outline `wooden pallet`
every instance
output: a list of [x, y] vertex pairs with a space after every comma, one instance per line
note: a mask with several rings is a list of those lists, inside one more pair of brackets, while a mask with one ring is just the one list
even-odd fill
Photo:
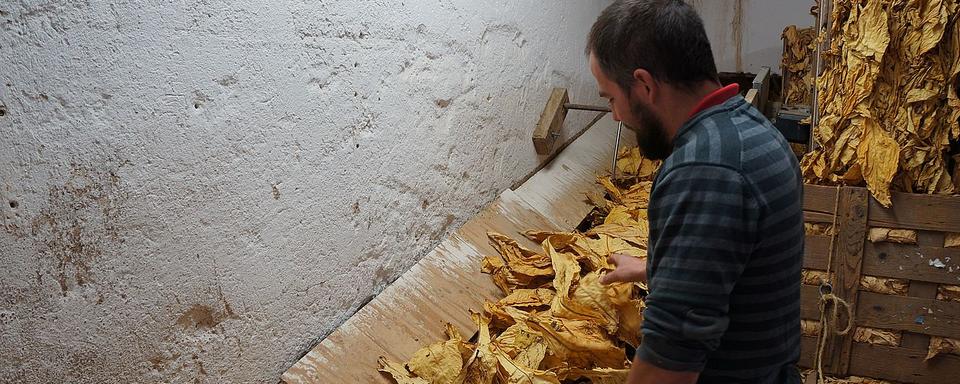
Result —
[[[892, 208], [883, 208], [864, 188], [809, 186], [805, 188], [804, 206], [806, 222], [834, 223], [834, 207], [838, 205], [836, 234], [832, 259], [832, 270], [836, 277], [833, 292], [848, 302], [853, 309], [855, 325], [903, 332], [900, 345], [895, 347], [854, 342], [852, 332], [844, 336], [832, 336], [828, 338], [823, 360], [825, 372], [842, 377], [853, 375], [910, 383], [960, 383], [960, 356], [942, 355], [925, 362], [930, 335], [960, 339], [960, 303], [936, 300], [938, 284], [960, 285], [960, 249], [943, 248], [945, 232], [960, 232], [960, 197], [955, 197], [894, 193]], [[859, 281], [863, 275], [909, 280], [909, 291], [906, 297], [859, 291]], [[804, 269], [826, 270], [830, 249], [830, 236], [807, 235]], [[918, 230], [918, 244], [870, 243], [866, 235], [871, 226]], [[802, 289], [802, 319], [819, 320], [818, 287], [805, 284]], [[817, 338], [803, 337], [801, 367], [813, 367], [817, 348]], [[937, 259], [945, 265], [942, 269], [932, 266], [931, 261]]]
[[[379, 355], [395, 361], [407, 361], [420, 347], [443, 339], [443, 323], [450, 322], [467, 335], [477, 332], [467, 310], [481, 311], [484, 300], [496, 301], [501, 295], [489, 276], [480, 273], [480, 263], [483, 256], [498, 254], [488, 243], [487, 231], [499, 232], [515, 238], [526, 247], [539, 247], [520, 236], [518, 232], [530, 229], [572, 231], [593, 208], [585, 201], [584, 192], [601, 190], [596, 183], [597, 174], [609, 171], [617, 125], [607, 116], [596, 123], [548, 164], [515, 190], [506, 190], [491, 204], [470, 220], [304, 356], [282, 375], [282, 380], [287, 383], [388, 383], [392, 382], [377, 371]], [[624, 146], [633, 144], [632, 135], [623, 134]]]

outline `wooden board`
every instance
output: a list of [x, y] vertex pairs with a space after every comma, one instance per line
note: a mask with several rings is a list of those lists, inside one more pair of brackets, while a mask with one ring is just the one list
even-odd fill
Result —
[[[865, 257], [863, 269], [863, 274], [875, 276], [916, 280], [934, 283], [960, 285], [960, 248], [948, 248], [887, 243], [867, 243], [865, 250]], [[941, 268], [935, 267], [941, 263], [945, 266]]]
[[852, 352], [850, 366], [850, 371], [859, 376], [878, 377], [896, 381], [923, 384], [956, 384], [960, 378], [960, 356], [952, 355], [943, 355], [929, 361], [924, 361], [927, 351], [926, 345], [922, 348], [911, 348], [882, 346], [863, 343], [855, 343]]
[[[857, 307], [864, 244], [866, 237], [868, 213], [868, 192], [864, 189], [845, 188], [841, 190], [840, 195], [838, 229], [832, 256], [832, 269], [836, 276], [833, 288], [833, 293], [847, 302], [853, 310]], [[826, 340], [825, 354], [824, 361], [827, 370], [842, 377], [847, 375], [851, 347], [853, 342], [853, 331], [844, 335], [830, 335]], [[841, 314], [840, 324], [846, 324], [845, 315], [838, 309]]]
[[[960, 303], [926, 298], [887, 295], [868, 292], [860, 292], [860, 302], [855, 315], [857, 325], [883, 329], [900, 330], [960, 339]], [[929, 343], [921, 343], [925, 349]], [[932, 294], [936, 296], [936, 285]]]
[[804, 257], [803, 268], [807, 269], [826, 270], [826, 267], [830, 245], [831, 237], [826, 235], [808, 235], [805, 237], [804, 252]]
[[[866, 225], [870, 227], [886, 227], [918, 230], [918, 244], [870, 243], [861, 239], [861, 267], [855, 276], [851, 267], [848, 274], [838, 269], [838, 280], [846, 280], [844, 287], [855, 282], [845, 277], [875, 276], [904, 279], [910, 281], [907, 296], [900, 296], [861, 292], [853, 295], [841, 294], [855, 309], [855, 325], [901, 331], [901, 346], [893, 347], [851, 342], [846, 349], [838, 349], [836, 340], [827, 344], [824, 371], [915, 383], [954, 383], [960, 373], [960, 356], [943, 355], [929, 362], [923, 362], [931, 335], [960, 339], [960, 303], [935, 300], [938, 284], [960, 284], [960, 249], [943, 249], [944, 232], [960, 231], [960, 199], [951, 197], [894, 193], [892, 208], [884, 208], [872, 198], [867, 199]], [[807, 185], [805, 189], [805, 219], [810, 222], [832, 223], [838, 188]], [[826, 270], [830, 236], [811, 235], [806, 237], [804, 268]], [[801, 318], [808, 320], [819, 320], [818, 286], [804, 285], [801, 290]], [[839, 209], [839, 231], [835, 247], [842, 247], [849, 212], [849, 194], [863, 188], [844, 188], [839, 190], [841, 201]], [[803, 337], [800, 366], [812, 367], [816, 355], [817, 338]], [[834, 262], [838, 254], [834, 251]]]
[[567, 113], [567, 109], [563, 105], [569, 102], [567, 90], [563, 88], [554, 88], [545, 105], [535, 129], [532, 137], [535, 148], [538, 154], [543, 155], [549, 154], [552, 150]]
[[492, 231], [513, 235], [529, 227], [553, 229], [552, 223], [507, 191], [387, 288], [314, 348], [283, 375], [283, 380], [289, 383], [327, 383], [338, 382], [389, 383], [377, 371], [377, 358], [381, 355], [396, 361], [404, 361], [423, 345], [443, 339], [443, 322], [450, 322], [469, 335], [475, 332], [467, 309], [480, 310], [484, 300], [496, 300], [501, 294], [489, 278], [480, 272], [480, 261], [483, 255], [495, 255], [496, 251], [488, 244], [486, 233]]
[[[960, 198], [952, 196], [913, 194], [897, 192], [892, 192], [892, 205], [889, 209], [884, 207], [871, 197], [869, 201], [870, 207], [868, 226], [951, 232], [960, 231], [960, 202]], [[833, 211], [837, 188], [828, 186], [805, 185], [804, 192], [804, 209], [810, 221], [821, 222], [830, 222]], [[844, 187], [850, 189], [858, 189], [851, 187]]]
[[377, 360], [380, 355], [395, 361], [407, 361], [418, 348], [443, 339], [443, 322], [450, 322], [466, 334], [473, 334], [476, 330], [470, 319], [468, 310], [481, 311], [484, 300], [495, 300], [502, 295], [488, 276], [479, 271], [482, 256], [498, 254], [488, 242], [487, 231], [499, 232], [518, 239], [522, 245], [532, 248], [539, 246], [519, 236], [520, 232], [530, 229], [571, 231], [589, 211], [589, 206], [575, 197], [588, 190], [599, 190], [594, 176], [608, 166], [613, 152], [614, 127], [611, 120], [591, 128], [554, 159], [552, 163], [515, 191], [505, 190], [499, 198], [466, 223], [310, 351], [282, 375], [282, 381], [289, 383], [390, 383], [378, 370]]

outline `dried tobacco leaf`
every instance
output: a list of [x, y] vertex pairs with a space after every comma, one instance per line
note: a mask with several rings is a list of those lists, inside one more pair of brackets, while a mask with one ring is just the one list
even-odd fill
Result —
[[938, 290], [937, 299], [942, 300], [960, 302], [960, 286], [954, 285], [944, 285], [942, 284], [938, 286]]
[[813, 87], [812, 64], [813, 66], [814, 41], [816, 37], [816, 31], [813, 27], [800, 29], [795, 26], [787, 26], [781, 35], [784, 42], [784, 51], [781, 63], [784, 79], [784, 105], [810, 105], [812, 99], [810, 94]]
[[607, 258], [615, 252], [644, 258], [647, 235], [646, 210], [652, 177], [658, 164], [638, 157], [640, 152], [628, 150], [622, 152], [626, 174], [641, 181], [628, 187], [622, 187], [608, 178], [599, 178], [598, 182], [608, 190], [611, 200], [601, 199], [606, 209], [597, 226], [582, 233], [530, 231], [522, 233], [526, 238], [541, 244], [542, 251], [528, 250], [510, 237], [495, 233], [488, 234], [491, 243], [500, 255], [483, 258], [481, 268], [506, 295], [496, 302], [484, 302], [484, 314], [471, 313], [479, 331], [477, 343], [468, 343], [453, 327], [448, 325], [448, 340], [422, 347], [405, 366], [382, 360], [381, 369], [402, 384], [421, 384], [426, 382], [467, 384], [564, 383], [587, 380], [594, 383], [622, 382], [630, 365], [623, 346], [639, 346], [645, 285], [639, 284], [600, 284], [600, 276], [613, 268]]
[[825, 282], [829, 282], [826, 271], [803, 269], [801, 276], [801, 280], [803, 284], [812, 285], [819, 285]]
[[907, 280], [869, 276], [862, 276], [859, 284], [860, 290], [865, 291], [883, 294], [896, 295], [902, 296], [907, 295], [909, 284]]
[[878, 228], [870, 228], [868, 238], [872, 243], [884, 242], [888, 242], [904, 244], [917, 244], [917, 231], [904, 229]]
[[950, 194], [956, 191], [946, 157], [951, 139], [956, 140], [960, 134], [960, 99], [954, 86], [960, 72], [960, 31], [958, 27], [958, 3], [953, 0], [892, 0], [888, 1], [834, 0], [829, 34], [833, 36], [822, 56], [825, 69], [816, 81], [820, 119], [813, 131], [814, 138], [821, 145], [804, 157], [801, 166], [806, 182], [827, 184], [866, 185], [877, 200], [887, 206], [891, 205], [890, 190], [910, 192]]
[[960, 340], [946, 338], [935, 336], [931, 336], [928, 348], [928, 353], [924, 360], [929, 360], [941, 354], [960, 354]]
[[900, 345], [901, 336], [900, 332], [866, 327], [856, 327], [854, 333], [853, 337], [856, 342], [867, 343], [877, 345], [896, 346]]
[[432, 384], [427, 380], [414, 376], [401, 364], [389, 361], [384, 357], [380, 356], [378, 362], [380, 367], [378, 371], [386, 373], [399, 384]]
[[944, 246], [946, 248], [951, 248], [960, 247], [960, 233], [947, 233], [945, 237]]
[[817, 336], [819, 335], [822, 329], [822, 325], [818, 321], [802, 319], [801, 322], [801, 334], [808, 337]]
[[432, 344], [417, 351], [406, 365], [407, 369], [416, 376], [435, 384], [453, 384], [460, 383], [459, 379], [464, 364], [463, 355], [469, 355], [470, 348], [464, 344], [463, 340], [452, 336], [448, 341]]

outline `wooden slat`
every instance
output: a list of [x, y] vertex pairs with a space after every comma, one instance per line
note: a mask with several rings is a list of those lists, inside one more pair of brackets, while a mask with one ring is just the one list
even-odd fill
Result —
[[[868, 222], [869, 226], [952, 232], [960, 232], [960, 201], [960, 197], [951, 196], [916, 194], [897, 192], [892, 192], [892, 208], [885, 208], [872, 198], [869, 199], [870, 211]], [[832, 214], [836, 196], [837, 187], [810, 185], [804, 186], [804, 202], [805, 220], [813, 222], [830, 222], [829, 215]], [[854, 189], [863, 189], [854, 187], [843, 187]]]
[[543, 155], [547, 155], [552, 151], [556, 136], [555, 135], [559, 133], [568, 110], [563, 105], [569, 102], [567, 90], [563, 88], [554, 88], [546, 103], [532, 136], [533, 143], [538, 154]]
[[818, 321], [820, 313], [819, 310], [819, 297], [818, 286], [803, 284], [805, 285], [801, 285], [801, 319], [814, 320]]
[[929, 361], [923, 361], [927, 352], [926, 348], [917, 349], [913, 348], [882, 346], [863, 343], [855, 343], [852, 351], [849, 374], [853, 375], [870, 377], [907, 383], [926, 384], [950, 384], [960, 382], [960, 356], [952, 355], [943, 355]]
[[[867, 343], [854, 343], [852, 347], [849, 375], [869, 377], [906, 383], [929, 384], [945, 384], [957, 382], [957, 377], [960, 373], [960, 356], [952, 355], [942, 355], [928, 362], [923, 361], [926, 354], [926, 349], [920, 348], [908, 348], [872, 345]], [[801, 368], [810, 369], [814, 368], [817, 343], [817, 338], [803, 336], [801, 340], [801, 354], [798, 364]]]
[[[960, 303], [926, 298], [887, 295], [868, 292], [860, 292], [858, 305], [855, 316], [857, 325], [886, 329], [900, 330], [929, 335], [933, 335], [954, 338], [960, 338]], [[921, 347], [926, 348], [927, 342], [913, 347]]]
[[817, 350], [817, 337], [801, 336], [801, 354], [797, 365], [803, 368], [814, 368], [816, 352]]
[[[832, 259], [832, 268], [836, 275], [832, 293], [845, 300], [853, 308], [857, 307], [859, 286], [864, 244], [866, 236], [868, 211], [868, 195], [866, 189], [856, 188], [843, 188], [840, 192], [840, 200], [838, 212], [839, 217], [837, 232]], [[843, 376], [847, 373], [851, 348], [853, 341], [853, 331], [843, 335], [831, 335], [827, 339], [824, 362], [829, 372]], [[844, 324], [845, 315], [841, 315], [840, 324]]]
[[[888, 243], [869, 243], [865, 244], [865, 256], [863, 270], [865, 275], [916, 280], [944, 284], [960, 284], [960, 248], [949, 248]], [[934, 267], [931, 263], [938, 260], [946, 266], [942, 268]]]
[[[930, 337], [928, 334], [940, 334], [935, 330], [929, 329], [929, 324], [938, 325], [944, 320], [943, 317], [951, 317], [956, 318], [960, 317], [960, 312], [953, 311], [953, 316], [949, 313], [945, 314], [939, 313], [932, 308], [927, 308], [927, 313], [919, 313], [915, 319], [915, 322], [919, 322], [925, 332], [919, 330], [912, 332], [904, 332], [901, 337], [901, 346], [909, 348], [924, 349], [929, 349]], [[910, 281], [908, 295], [915, 298], [931, 300], [936, 298], [938, 288], [938, 284], [922, 281]], [[919, 231], [917, 245], [921, 247], [938, 247], [943, 245], [944, 236], [942, 232]]]
[[837, 189], [836, 187], [805, 184], [804, 188], [803, 205], [804, 211], [833, 215], [835, 206]]
[[816, 212], [812, 211], [804, 211], [804, 221], [812, 223], [822, 223], [829, 224], [833, 222], [833, 216], [832, 214]]
[[819, 235], [807, 235], [805, 238], [805, 246], [803, 267], [809, 269], [826, 270], [826, 266], [828, 257], [831, 236]]
[[892, 196], [892, 208], [884, 208], [871, 197], [869, 222], [872, 226], [950, 232], [960, 232], [960, 197], [933, 195], [913, 194], [894, 192]]

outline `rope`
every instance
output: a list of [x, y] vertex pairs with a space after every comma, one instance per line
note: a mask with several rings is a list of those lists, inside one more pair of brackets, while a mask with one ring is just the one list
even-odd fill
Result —
[[[836, 198], [834, 208], [834, 213], [828, 257], [826, 277], [821, 283], [819, 291], [820, 295], [819, 303], [820, 317], [820, 337], [818, 341], [818, 348], [815, 360], [816, 364], [818, 379], [817, 383], [824, 383], [824, 379], [822, 367], [822, 359], [828, 334], [832, 333], [840, 336], [846, 335], [853, 328], [853, 316], [850, 306], [846, 301], [832, 293], [831, 277], [833, 252], [838, 231], [837, 224], [841, 188], [839, 184], [836, 189]], [[847, 316], [847, 324], [843, 330], [837, 330], [839, 318], [837, 307], [843, 308]]]

